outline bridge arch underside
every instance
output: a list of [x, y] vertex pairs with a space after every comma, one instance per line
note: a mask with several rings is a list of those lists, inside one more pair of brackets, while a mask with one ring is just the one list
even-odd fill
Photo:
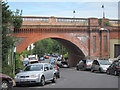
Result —
[[79, 59], [83, 59], [85, 56], [83, 52], [74, 44], [69, 41], [63, 39], [57, 38], [51, 38], [61, 43], [67, 50], [69, 54], [68, 58], [68, 62], [70, 66], [76, 66], [76, 64], [81, 60]]
[[[58, 33], [60, 34], [52, 33], [43, 33], [45, 34], [31, 36], [27, 37], [18, 44], [16, 50], [20, 53], [24, 51], [29, 45], [38, 41], [41, 40], [48, 38], [51, 38], [58, 41], [59, 42], [66, 48], [69, 54], [68, 59], [68, 63], [69, 61], [70, 66], [76, 66], [76, 65], [79, 61], [81, 59], [85, 57], [86, 56], [88, 56], [88, 49], [86, 45], [85, 45], [76, 37], [72, 38], [74, 37], [70, 35], [72, 34], [66, 34]], [[23, 37], [24, 36], [20, 35], [16, 37], [23, 38]]]

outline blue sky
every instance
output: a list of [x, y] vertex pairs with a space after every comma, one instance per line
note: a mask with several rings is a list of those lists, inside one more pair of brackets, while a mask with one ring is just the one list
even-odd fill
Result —
[[93, 17], [102, 18], [102, 14], [103, 10], [100, 6], [104, 4], [105, 8], [105, 12], [106, 18], [115, 19], [119, 18], [118, 17], [118, 2], [72, 2], [74, 1], [70, 2], [32, 2], [34, 1], [30, 2], [23, 2], [7, 1], [9, 2], [8, 4], [10, 5], [10, 9], [14, 11], [14, 10], [18, 9], [23, 10], [23, 16], [38, 16], [49, 17], [53, 16], [58, 17], [73, 17], [73, 10], [75, 10], [76, 11], [75, 16], [75, 17], [80, 18], [88, 18]]

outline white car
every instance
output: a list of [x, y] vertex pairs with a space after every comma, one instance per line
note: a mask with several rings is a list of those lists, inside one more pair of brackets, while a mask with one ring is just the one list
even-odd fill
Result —
[[92, 72], [97, 71], [102, 72], [106, 72], [108, 68], [111, 64], [108, 60], [94, 60], [92, 64], [91, 70]]
[[16, 86], [19, 86], [23, 84], [39, 84], [43, 86], [44, 86], [46, 81], [52, 81], [54, 84], [56, 81], [56, 77], [55, 70], [54, 70], [52, 65], [48, 63], [37, 63], [35, 64], [30, 64], [25, 67], [22, 72], [21, 72], [17, 74], [16, 74], [15, 78]]

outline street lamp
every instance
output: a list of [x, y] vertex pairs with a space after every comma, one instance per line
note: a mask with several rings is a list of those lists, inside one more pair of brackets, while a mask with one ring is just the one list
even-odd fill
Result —
[[75, 18], [75, 10], [73, 10], [73, 18]]
[[108, 59], [109, 57], [109, 30], [105, 28], [100, 28], [101, 31], [107, 31], [108, 33]]
[[102, 5], [103, 11], [103, 18], [105, 18], [104, 6], [105, 5]]

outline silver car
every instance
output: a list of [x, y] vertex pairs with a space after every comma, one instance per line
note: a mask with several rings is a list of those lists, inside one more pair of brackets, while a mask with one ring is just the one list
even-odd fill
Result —
[[56, 81], [56, 75], [52, 65], [48, 63], [37, 63], [35, 64], [30, 64], [25, 67], [22, 72], [21, 72], [17, 74], [16, 74], [15, 78], [16, 86], [19, 86], [23, 84], [39, 84], [43, 86], [44, 86], [46, 81], [52, 81], [54, 84]]
[[111, 63], [107, 60], [94, 60], [92, 64], [91, 70], [92, 72], [97, 71], [102, 72], [106, 72]]

